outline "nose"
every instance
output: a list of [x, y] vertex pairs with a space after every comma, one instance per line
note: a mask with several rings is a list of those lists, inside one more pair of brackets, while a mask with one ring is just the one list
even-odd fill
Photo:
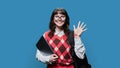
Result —
[[58, 20], [62, 20], [60, 16], [58, 19]]

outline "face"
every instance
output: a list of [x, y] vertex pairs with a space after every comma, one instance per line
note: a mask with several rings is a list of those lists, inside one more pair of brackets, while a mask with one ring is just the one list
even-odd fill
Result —
[[59, 14], [54, 15], [54, 23], [55, 23], [57, 27], [62, 27], [64, 25], [66, 17], [65, 15], [61, 14], [57, 13]]

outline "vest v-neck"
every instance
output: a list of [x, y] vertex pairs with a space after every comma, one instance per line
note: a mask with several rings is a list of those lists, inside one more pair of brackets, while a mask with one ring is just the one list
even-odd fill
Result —
[[58, 31], [56, 29], [54, 35], [58, 36], [60, 38], [64, 36], [64, 31]]
[[61, 36], [57, 35], [53, 35], [57, 37], [56, 38], [60, 39], [60, 40], [64, 38], [65, 36], [65, 34]]

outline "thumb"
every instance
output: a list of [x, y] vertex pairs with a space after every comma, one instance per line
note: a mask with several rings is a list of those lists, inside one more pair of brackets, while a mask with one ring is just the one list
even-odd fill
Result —
[[76, 29], [75, 25], [73, 25], [74, 31]]
[[59, 57], [55, 54], [53, 54], [53, 57], [57, 58]]

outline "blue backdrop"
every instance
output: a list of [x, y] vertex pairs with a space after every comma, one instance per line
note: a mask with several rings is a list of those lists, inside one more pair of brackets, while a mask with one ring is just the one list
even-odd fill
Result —
[[46, 65], [42, 63], [37, 61], [35, 57], [36, 51], [36, 47], [35, 45], [38, 40], [40, 37], [44, 32], [44, 31], [48, 30], [48, 25], [50, 18], [52, 12], [54, 8], [61, 7], [66, 9], [70, 17], [70, 29], [73, 29], [72, 25], [77, 25], [78, 20], [85, 22], [87, 25], [88, 30], [82, 34], [82, 40], [86, 48], [86, 51], [89, 62], [92, 66], [92, 68], [120, 68], [119, 62], [120, 52], [119, 54], [120, 48], [120, 35], [120, 26], [119, 28], [120, 22], [120, 7], [119, 0], [69, 0], [0, 0], [0, 68], [45, 68]]

